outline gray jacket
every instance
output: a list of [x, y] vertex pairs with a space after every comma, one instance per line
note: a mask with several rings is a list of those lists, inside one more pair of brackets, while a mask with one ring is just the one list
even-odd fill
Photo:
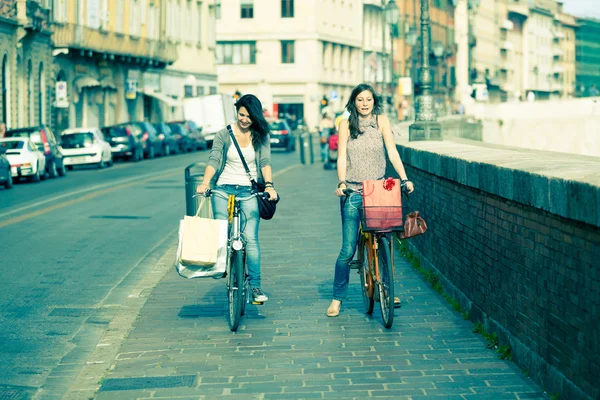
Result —
[[[227, 128], [225, 128], [217, 132], [213, 140], [213, 145], [209, 156], [208, 165], [212, 167], [217, 171], [211, 181], [211, 187], [215, 185], [226, 164], [226, 156], [230, 146], [232, 143]], [[271, 165], [271, 161], [270, 156], [271, 152], [270, 139], [267, 135], [267, 140], [263, 146], [257, 150], [256, 164], [257, 168], [257, 176], [259, 181], [264, 181], [262, 174], [262, 168]]]

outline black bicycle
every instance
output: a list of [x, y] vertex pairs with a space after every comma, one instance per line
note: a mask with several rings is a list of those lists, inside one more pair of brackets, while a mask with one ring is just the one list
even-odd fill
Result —
[[[231, 331], [237, 331], [241, 318], [245, 313], [246, 306], [251, 300], [246, 259], [246, 246], [245, 239], [242, 237], [243, 229], [241, 225], [241, 203], [262, 196], [268, 200], [269, 194], [265, 192], [254, 193], [245, 197], [240, 197], [218, 190], [207, 190], [204, 196], [208, 197], [215, 195], [228, 201], [228, 243], [227, 252], [226, 283], [228, 299], [228, 304], [229, 324]], [[251, 302], [254, 304], [262, 304], [262, 302]]]

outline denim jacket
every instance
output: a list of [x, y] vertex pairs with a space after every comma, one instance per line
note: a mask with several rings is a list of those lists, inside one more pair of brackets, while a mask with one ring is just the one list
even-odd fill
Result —
[[[232, 142], [226, 126], [225, 128], [217, 132], [213, 140], [213, 145], [209, 156], [208, 165], [212, 167], [217, 171], [211, 181], [211, 187], [215, 185], [225, 166], [227, 158], [226, 156]], [[271, 153], [270, 139], [268, 135], [265, 144], [256, 151], [257, 155], [256, 159], [257, 173], [257, 180], [261, 182], [265, 180], [262, 175], [262, 168], [271, 165], [271, 161], [270, 157]]]

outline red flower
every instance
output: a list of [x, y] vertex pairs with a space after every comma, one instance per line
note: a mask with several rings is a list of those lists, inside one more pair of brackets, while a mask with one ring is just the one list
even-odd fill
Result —
[[394, 187], [396, 183], [394, 179], [391, 177], [389, 178], [384, 180], [383, 185], [384, 189], [391, 191]]

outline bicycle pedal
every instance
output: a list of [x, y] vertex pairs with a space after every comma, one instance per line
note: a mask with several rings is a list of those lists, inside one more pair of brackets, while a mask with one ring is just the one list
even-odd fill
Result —
[[362, 263], [358, 260], [354, 260], [349, 263], [349, 268], [352, 269], [359, 269], [361, 267]]

